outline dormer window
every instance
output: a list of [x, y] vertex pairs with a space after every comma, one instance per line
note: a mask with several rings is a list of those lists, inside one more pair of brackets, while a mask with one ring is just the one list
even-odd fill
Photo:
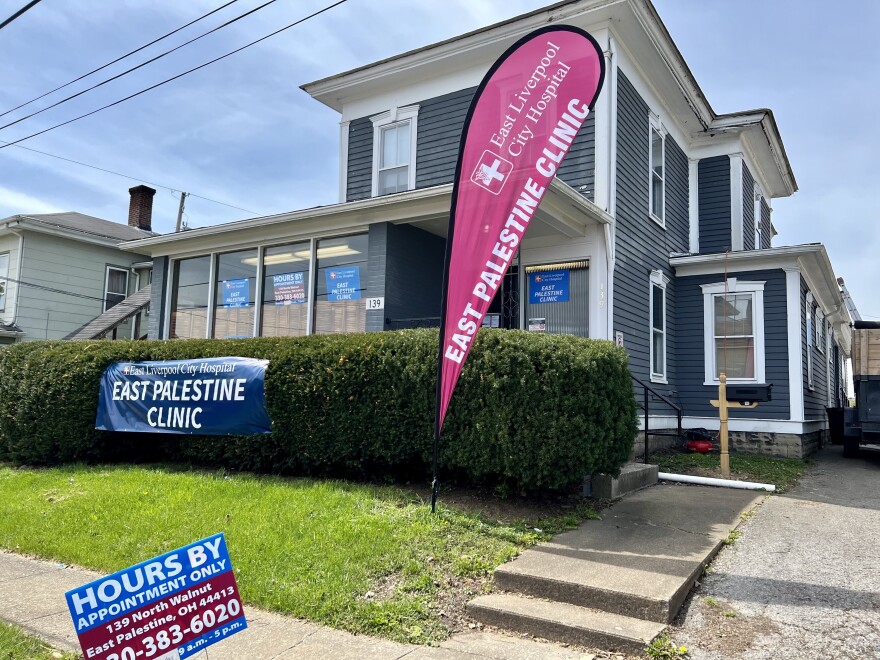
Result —
[[404, 108], [396, 108], [371, 118], [374, 129], [373, 178], [372, 195], [377, 196], [391, 194], [413, 189], [415, 185], [415, 141], [418, 111], [418, 106], [408, 106]]

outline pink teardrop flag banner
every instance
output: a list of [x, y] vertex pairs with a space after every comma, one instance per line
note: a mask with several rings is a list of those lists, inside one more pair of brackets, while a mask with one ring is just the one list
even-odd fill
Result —
[[507, 50], [489, 70], [476, 92], [463, 127], [451, 204], [442, 303], [434, 445], [434, 478], [432, 486], [432, 511], [436, 507], [440, 432], [460, 373], [488, 308], [548, 187], [600, 93], [606, 68], [601, 48], [587, 32], [571, 26], [560, 25], [542, 28], [527, 35]]

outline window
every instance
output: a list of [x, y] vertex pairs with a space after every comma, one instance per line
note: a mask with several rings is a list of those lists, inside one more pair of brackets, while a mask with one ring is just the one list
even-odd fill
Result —
[[262, 303], [261, 336], [302, 336], [308, 333], [308, 309], [311, 302], [310, 295], [309, 274], [311, 255], [310, 242], [293, 244], [266, 248], [264, 252], [263, 267], [263, 298]]
[[814, 340], [813, 317], [813, 296], [809, 291], [806, 295], [805, 313], [806, 335], [807, 378], [808, 388], [813, 389], [813, 352]]
[[664, 227], [665, 186], [664, 179], [665, 145], [665, 137], [660, 127], [652, 125], [650, 131], [650, 152], [649, 156], [650, 168], [649, 176], [650, 180], [649, 200], [651, 217]]
[[834, 379], [833, 380], [834, 363], [833, 328], [829, 321], [826, 328], [826, 346], [827, 366], [826, 370], [827, 406], [831, 407], [835, 404]]
[[128, 278], [129, 274], [128, 270], [111, 266], [108, 266], [106, 270], [105, 283], [104, 312], [123, 301], [127, 297], [128, 285]]
[[405, 108], [394, 108], [390, 111], [371, 118], [374, 126], [373, 182], [372, 196], [380, 196], [409, 190], [415, 188], [415, 140], [418, 111], [418, 106], [409, 106]]
[[248, 338], [254, 336], [255, 292], [258, 254], [256, 249], [246, 250], [218, 255], [216, 267], [213, 338]]
[[195, 257], [174, 262], [173, 280], [169, 334], [169, 338], [207, 338], [207, 321], [209, 304], [210, 256]]
[[754, 224], [755, 236], [754, 249], [760, 249], [765, 246], [761, 246], [761, 195], [760, 190], [755, 184], [754, 191]]
[[366, 329], [366, 306], [362, 295], [366, 288], [368, 238], [366, 233], [347, 237], [319, 240], [317, 244], [317, 255], [315, 283], [314, 333], [339, 333], [362, 332]]
[[661, 271], [652, 271], [650, 279], [650, 318], [651, 338], [650, 347], [651, 381], [666, 383], [666, 287], [668, 280]]
[[0, 254], [0, 311], [4, 311], [5, 309], [8, 280], [9, 253]]
[[825, 325], [824, 316], [819, 307], [817, 306], [815, 313], [816, 341], [816, 345], [819, 351], [823, 353], [825, 352], [824, 332]]
[[705, 379], [707, 385], [716, 384], [721, 373], [725, 373], [729, 381], [765, 382], [764, 359], [763, 282], [747, 282], [729, 278], [725, 289], [725, 283], [703, 285], [704, 307]]

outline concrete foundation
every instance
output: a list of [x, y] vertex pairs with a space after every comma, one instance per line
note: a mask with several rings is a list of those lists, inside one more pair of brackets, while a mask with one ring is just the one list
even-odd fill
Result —
[[585, 485], [585, 494], [599, 499], [617, 499], [625, 495], [649, 486], [655, 485], [658, 481], [658, 466], [639, 463], [628, 463], [621, 468], [620, 475], [616, 478], [606, 474], [594, 474]]
[[[729, 432], [730, 451], [785, 458], [806, 458], [813, 454], [830, 441], [827, 430], [818, 430], [803, 435], [779, 433], [755, 432]], [[718, 448], [717, 439], [713, 444]]]

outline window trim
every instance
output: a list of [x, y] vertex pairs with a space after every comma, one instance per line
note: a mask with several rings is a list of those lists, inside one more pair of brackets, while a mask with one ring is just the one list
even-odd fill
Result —
[[9, 286], [9, 265], [11, 261], [11, 254], [8, 250], [7, 252], [0, 253], [0, 259], [6, 256], [6, 263], [5, 272], [0, 271], [0, 284], [4, 288], [0, 292], [0, 312], [4, 312], [6, 307], [6, 302], [8, 298]]
[[825, 320], [821, 308], [817, 305], [815, 312], [816, 343], [816, 347], [820, 353], [825, 353], [825, 345], [824, 347], [825, 339], [824, 333], [825, 327]]
[[[670, 281], [660, 270], [655, 270], [650, 273], [649, 284], [649, 364], [650, 381], [654, 383], [668, 384], [668, 324], [667, 301], [667, 286]], [[662, 373], [654, 372], [654, 335], [656, 331], [662, 333], [663, 343], [663, 356]], [[654, 326], [654, 299], [655, 289], [662, 290], [663, 313], [662, 330], [657, 331]]]
[[[114, 306], [108, 306], [108, 295], [123, 295], [123, 300], [129, 296], [128, 292], [130, 284], [130, 270], [127, 268], [110, 265], [109, 264], [105, 266], [105, 278], [103, 302], [103, 308], [102, 312], [106, 312]], [[109, 291], [109, 279], [111, 270], [113, 270], [125, 273], [125, 292], [122, 294]]]
[[755, 238], [754, 249], [757, 250], [762, 249], [761, 242], [761, 201], [762, 197], [761, 190], [756, 183], [754, 186], [754, 228]]
[[714, 300], [716, 296], [726, 294], [751, 294], [753, 299], [753, 326], [755, 346], [755, 378], [727, 378], [727, 382], [736, 383], [766, 383], [765, 364], [764, 291], [765, 281], [740, 281], [735, 278], [728, 278], [725, 291], [725, 282], [702, 285], [704, 313], [704, 386], [718, 386], [719, 380], [715, 375], [715, 339], [714, 316]]
[[[648, 203], [649, 217], [662, 228], [665, 228], [666, 176], [666, 143], [667, 131], [660, 121], [652, 115], [649, 123], [648, 144]], [[661, 145], [662, 173], [659, 177], [661, 184], [661, 206], [659, 216], [653, 206], [654, 202], [653, 197], [653, 186], [655, 173], [653, 166], [653, 143], [654, 133], [659, 134]]]
[[808, 389], [815, 390], [813, 375], [813, 348], [815, 344], [813, 322], [814, 324], [813, 301], [814, 301], [812, 293], [808, 291], [805, 297], [805, 305], [806, 341], [807, 373], [807, 379]]
[[410, 131], [410, 156], [408, 165], [407, 190], [415, 190], [416, 150], [417, 124], [419, 109], [419, 104], [402, 107], [394, 107], [387, 111], [371, 117], [370, 119], [373, 125], [373, 150], [371, 196], [375, 197], [379, 196], [379, 178], [382, 142], [381, 138], [383, 130], [396, 124], [408, 123]]

